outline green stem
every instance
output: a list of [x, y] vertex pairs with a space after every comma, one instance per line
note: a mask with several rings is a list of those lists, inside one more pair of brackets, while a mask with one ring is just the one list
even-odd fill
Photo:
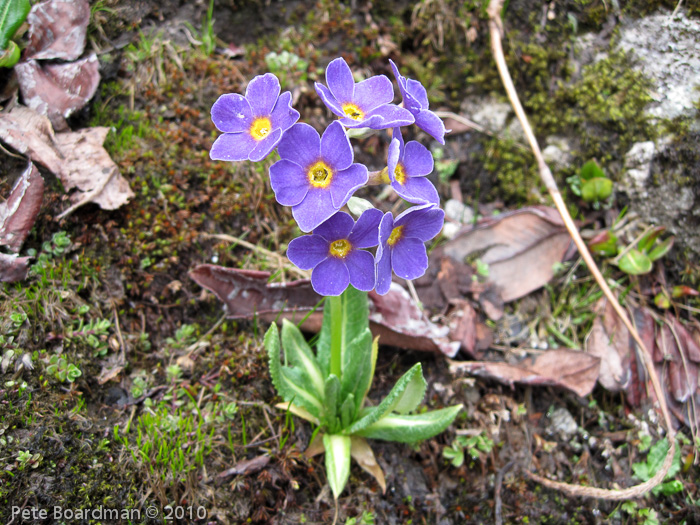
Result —
[[326, 299], [330, 301], [331, 329], [331, 344], [330, 367], [330, 373], [341, 379], [342, 339], [343, 322], [342, 313], [342, 296], [330, 296]]

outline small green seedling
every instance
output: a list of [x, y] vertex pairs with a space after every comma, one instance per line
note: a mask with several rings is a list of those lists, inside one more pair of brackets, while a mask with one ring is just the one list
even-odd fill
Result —
[[[653, 445], [649, 450], [646, 461], [632, 464], [632, 468], [635, 476], [642, 481], [647, 481], [652, 478], [661, 467], [663, 463], [669, 448], [669, 443], [667, 437]], [[681, 448], [677, 445], [672, 464], [662, 484], [658, 485], [651, 490], [653, 494], [671, 495], [679, 492], [683, 490], [683, 485], [679, 480], [673, 479], [681, 469]]]
[[619, 268], [624, 272], [630, 275], [641, 275], [651, 272], [653, 266], [653, 262], [663, 257], [669, 252], [673, 245], [675, 238], [671, 236], [662, 241], [658, 242], [660, 236], [666, 229], [660, 226], [654, 228], [642, 237], [637, 243], [637, 247], [623, 251], [616, 261]]
[[613, 187], [612, 180], [606, 177], [603, 171], [593, 159], [585, 163], [578, 174], [568, 178], [567, 181], [570, 185], [572, 192], [577, 195], [582, 197], [586, 202], [590, 202], [597, 206], [603, 201], [609, 198], [612, 193]]
[[65, 358], [58, 355], [54, 355], [50, 357], [49, 365], [46, 370], [48, 374], [53, 376], [61, 382], [66, 382], [73, 383], [76, 379], [82, 375], [81, 370], [73, 364], [68, 362]]
[[0, 0], [0, 67], [12, 68], [20, 59], [21, 51], [17, 44], [13, 39], [27, 17], [31, 8], [30, 0]]
[[474, 461], [480, 459], [483, 455], [488, 454], [492, 451], [494, 444], [493, 440], [482, 433], [474, 436], [457, 436], [450, 447], [443, 448], [443, 456], [450, 461], [454, 467], [460, 467], [464, 464], [465, 450]]

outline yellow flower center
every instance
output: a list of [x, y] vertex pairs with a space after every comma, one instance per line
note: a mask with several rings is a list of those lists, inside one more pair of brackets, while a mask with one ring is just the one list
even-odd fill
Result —
[[356, 105], [351, 103], [347, 103], [342, 106], [343, 110], [347, 117], [351, 118], [351, 119], [359, 121], [364, 119], [364, 112]]
[[402, 237], [402, 233], [404, 226], [398, 226], [393, 229], [391, 233], [387, 242], [389, 246], [394, 246]]
[[406, 175], [405, 173], [403, 164], [399, 162], [396, 166], [394, 173], [394, 177], [397, 182], [401, 185], [403, 186], [405, 183]]
[[345, 258], [351, 249], [352, 247], [348, 240], [344, 239], [340, 239], [335, 241], [331, 243], [329, 250], [329, 254], [334, 257], [339, 258]]
[[249, 131], [251, 136], [257, 141], [263, 140], [270, 132], [272, 127], [270, 119], [266, 117], [259, 117], [253, 121]]
[[330, 184], [333, 177], [333, 171], [329, 166], [322, 161], [318, 161], [309, 167], [307, 173], [308, 179], [311, 185], [317, 188], [326, 188]]

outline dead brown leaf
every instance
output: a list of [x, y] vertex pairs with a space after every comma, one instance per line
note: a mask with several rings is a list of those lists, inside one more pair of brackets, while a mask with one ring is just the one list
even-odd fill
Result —
[[482, 377], [496, 380], [511, 386], [516, 383], [520, 384], [556, 386], [564, 388], [580, 396], [588, 395], [593, 389], [597, 381], [600, 362], [598, 358], [584, 352], [566, 349], [552, 349], [547, 351], [527, 357], [516, 364], [511, 364], [503, 362], [491, 362], [475, 361], [461, 362], [451, 361], [449, 366], [452, 373], [463, 372]]
[[34, 60], [20, 63], [15, 66], [15, 70], [25, 105], [39, 113], [48, 117], [56, 130], [62, 131], [68, 128], [65, 120], [75, 111], [84, 107], [94, 94], [100, 82], [99, 63], [94, 53], [83, 59], [66, 63], [52, 63], [42, 64]]
[[629, 385], [631, 373], [630, 362], [630, 334], [606, 299], [602, 298], [596, 305], [598, 316], [594, 321], [592, 329], [586, 341], [586, 352], [600, 359], [600, 373], [599, 380], [602, 386], [611, 391], [618, 391], [626, 389]]
[[7, 201], [0, 203], [0, 245], [8, 246], [11, 251], [18, 253], [37, 217], [43, 199], [44, 181], [36, 167], [30, 162], [27, 168], [17, 180]]
[[266, 467], [270, 461], [270, 456], [266, 455], [261, 455], [251, 459], [239, 461], [235, 466], [222, 472], [217, 475], [217, 478], [225, 478], [234, 475], [248, 475], [256, 473]]
[[571, 239], [558, 213], [553, 208], [539, 207], [528, 207], [482, 221], [476, 226], [460, 233], [456, 238], [445, 244], [444, 253], [456, 261], [463, 262], [476, 256], [489, 266], [488, 281], [497, 287], [504, 301], [508, 302], [522, 297], [546, 284], [554, 275], [553, 266], [563, 260], [571, 244]]
[[57, 59], [69, 61], [77, 59], [82, 53], [85, 47], [87, 28], [90, 17], [90, 6], [86, 0], [48, 0], [33, 6], [27, 18], [29, 26], [28, 35], [29, 42], [24, 52], [24, 59]]
[[366, 439], [361, 437], [351, 436], [351, 457], [359, 464], [362, 469], [375, 478], [382, 490], [384, 495], [386, 492], [386, 483], [384, 473], [377, 461], [373, 452]]
[[0, 139], [20, 153], [28, 157], [33, 161], [42, 165], [58, 176], [62, 174], [63, 159], [61, 153], [56, 149], [54, 131], [48, 118], [22, 105], [16, 105], [9, 113], [0, 113]]
[[16, 282], [26, 279], [30, 257], [19, 257], [16, 255], [8, 255], [0, 252], [0, 282]]
[[56, 144], [64, 159], [62, 173], [58, 174], [66, 190], [77, 188], [80, 192], [73, 194], [71, 200], [75, 203], [93, 202], [99, 205], [102, 209], [109, 210], [117, 209], [128, 201], [134, 195], [126, 179], [119, 174], [118, 168], [102, 145], [109, 131], [107, 127], [92, 127], [73, 132], [61, 133], [56, 135]]

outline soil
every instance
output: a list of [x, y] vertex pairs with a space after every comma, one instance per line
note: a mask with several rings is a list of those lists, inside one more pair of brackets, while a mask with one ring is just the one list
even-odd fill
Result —
[[[344, 55], [356, 71], [391, 74], [387, 58], [399, 60], [414, 72], [430, 67], [443, 84], [430, 87], [445, 109], [457, 110], [465, 96], [496, 88], [492, 71], [472, 70], [484, 86], [453, 82], [459, 72], [441, 70], [446, 53], [466, 52], [481, 67], [488, 62], [487, 29], [481, 4], [428, 0], [420, 5], [454, 14], [439, 23], [411, 24], [413, 5], [406, 1], [337, 3], [325, 1], [215, 1], [213, 31], [220, 41], [210, 55], [199, 46], [207, 7], [204, 2], [103, 0], [94, 3], [89, 45], [100, 55], [102, 85], [91, 105], [70, 120], [70, 127], [113, 126], [106, 146], [137, 195], [128, 205], [108, 213], [89, 203], [61, 222], [54, 218], [69, 205], [59, 182], [45, 171], [47, 189], [40, 216], [24, 248], [46, 253], [59, 231], [71, 239], [66, 251], [51, 252], [24, 283], [2, 286], [0, 304], [4, 351], [12, 349], [16, 358], [3, 368], [0, 389], [0, 519], [6, 523], [163, 523], [169, 515], [177, 523], [333, 523], [337, 509], [326, 481], [322, 457], [308, 458], [303, 454], [315, 429], [273, 407], [279, 401], [270, 382], [261, 336], [268, 327], [254, 319], [227, 319], [221, 303], [187, 277], [193, 266], [208, 262], [231, 267], [268, 270], [287, 280], [295, 278], [275, 262], [209, 234], [227, 234], [282, 254], [297, 231], [290, 212], [277, 204], [266, 180], [270, 162], [230, 164], [210, 161], [208, 151], [217, 134], [208, 114], [220, 94], [242, 92], [250, 78], [269, 70], [266, 54], [286, 50], [307, 62], [308, 68], [277, 70], [305, 121], [321, 129], [330, 119], [311, 87], [331, 59]], [[629, 504], [569, 498], [526, 480], [526, 468], [571, 483], [611, 488], [635, 485], [633, 464], [647, 460], [647, 436], [655, 442], [664, 435], [654, 411], [629, 407], [621, 396], [599, 389], [585, 399], [563, 391], [537, 387], [510, 387], [480, 379], [451, 376], [445, 357], [381, 346], [371, 397], [376, 403], [415, 362], [422, 361], [428, 385], [425, 403], [431, 410], [463, 402], [465, 409], [446, 433], [414, 446], [377, 442], [371, 444], [388, 481], [385, 495], [374, 479], [353, 464], [349, 485], [337, 503], [338, 523], [416, 524], [509, 523], [648, 523], [649, 514], [669, 523], [699, 523], [697, 473], [692, 442], [682, 441], [681, 492], [646, 496]], [[525, 38], [542, 15], [540, 3], [524, 2], [507, 16], [515, 38]], [[359, 140], [361, 161], [381, 168], [387, 144], [382, 136]], [[597, 2], [568, 2], [589, 30], [602, 27]], [[465, 449], [464, 463], [452, 462], [444, 450], [458, 450], [459, 436], [489, 438], [493, 446]], [[79, 368], [81, 375], [69, 383], [48, 371], [54, 354]], [[19, 170], [16, 158], [0, 151], [3, 178], [0, 191], [5, 196]], [[113, 521], [77, 512], [100, 508], [140, 511]], [[484, 140], [471, 132], [454, 140], [470, 153], [484, 152]], [[476, 185], [463, 165], [452, 178], [465, 193]], [[503, 196], [481, 192], [464, 199], [484, 207]], [[553, 29], [536, 34], [539, 45], [561, 41]], [[470, 48], [461, 19], [477, 30]], [[535, 304], [548, 303], [550, 291], [533, 294]], [[489, 170], [482, 161], [471, 160], [481, 177]], [[59, 519], [52, 512], [55, 507], [76, 511]], [[450, 184], [438, 184], [442, 198], [450, 198]], [[441, 30], [445, 36], [442, 51], [433, 40]], [[30, 357], [33, 367], [19, 367], [22, 354]], [[398, 203], [374, 200], [386, 212]], [[20, 311], [26, 316], [15, 324], [9, 316]], [[109, 321], [107, 330], [96, 328], [99, 321]], [[575, 424], [559, 426], [561, 418]], [[146, 514], [154, 506], [158, 517]]]

